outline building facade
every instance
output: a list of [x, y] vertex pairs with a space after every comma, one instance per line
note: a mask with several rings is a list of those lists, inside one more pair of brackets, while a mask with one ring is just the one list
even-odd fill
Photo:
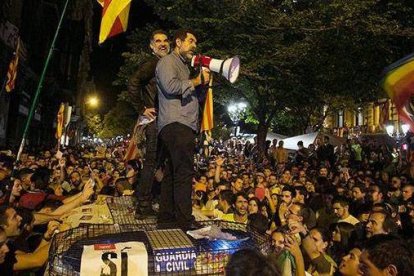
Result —
[[358, 107], [357, 109], [350, 109], [345, 108], [336, 112], [332, 115], [327, 116], [324, 122], [324, 128], [332, 130], [336, 135], [343, 137], [351, 137], [358, 136], [362, 134], [366, 134], [385, 133], [386, 131], [385, 127], [390, 124], [392, 124], [397, 133], [402, 133], [401, 125], [403, 124], [399, 117], [394, 103], [389, 99], [384, 98], [367, 104], [362, 107]]
[[[9, 93], [6, 93], [3, 84], [0, 96], [0, 146], [15, 149], [20, 143], [31, 105], [40, 80], [41, 73], [43, 69], [55, 34], [65, 1], [53, 0], [7, 0], [0, 3], [0, 72], [2, 84], [6, 81], [7, 70], [16, 48], [18, 39], [22, 49], [19, 53], [19, 61], [15, 89]], [[74, 0], [69, 2], [68, 8], [62, 24], [44, 80], [41, 90], [39, 100], [28, 133], [28, 141], [32, 146], [57, 144], [54, 138], [56, 116], [60, 103], [66, 102], [73, 106], [78, 100], [78, 87], [88, 78], [89, 66], [84, 64], [90, 61], [83, 56], [89, 56], [90, 49], [89, 34], [92, 9], [92, 1]]]

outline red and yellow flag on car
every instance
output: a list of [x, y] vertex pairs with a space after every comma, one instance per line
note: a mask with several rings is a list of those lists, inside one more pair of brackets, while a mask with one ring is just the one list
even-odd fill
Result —
[[414, 53], [401, 59], [387, 67], [384, 71], [384, 76], [381, 82], [382, 87], [387, 93], [390, 98], [395, 104], [398, 114], [403, 121], [410, 125], [410, 130], [414, 132], [414, 106], [412, 101], [414, 94]]
[[102, 19], [100, 28], [99, 39], [99, 44], [101, 44], [108, 38], [114, 36], [118, 34], [126, 31], [128, 23], [129, 12], [130, 8], [131, 0], [97, 0], [99, 4], [103, 7], [102, 15]]

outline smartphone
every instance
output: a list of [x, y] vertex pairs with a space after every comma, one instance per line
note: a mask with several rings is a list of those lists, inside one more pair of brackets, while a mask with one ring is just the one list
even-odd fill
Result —
[[89, 169], [91, 175], [90, 178], [92, 183], [92, 187], [95, 187], [96, 184], [94, 178], [93, 179], [93, 174], [94, 174], [92, 169], [91, 168], [89, 162], [87, 165]]

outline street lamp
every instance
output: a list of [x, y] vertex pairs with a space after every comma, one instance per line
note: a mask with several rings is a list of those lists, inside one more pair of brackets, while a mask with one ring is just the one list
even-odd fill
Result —
[[404, 145], [406, 142], [406, 136], [408, 132], [410, 129], [410, 125], [405, 123], [401, 124], [398, 122], [395, 127], [395, 121], [390, 121], [385, 127], [387, 134], [391, 137], [395, 139], [397, 147], [401, 147], [406, 150], [406, 145]]
[[238, 102], [240, 103], [233, 103], [229, 105], [227, 109], [231, 120], [232, 120], [235, 125], [235, 136], [237, 136], [237, 128], [239, 124], [241, 117], [247, 107], [247, 104], [243, 102]]
[[404, 136], [406, 135], [410, 128], [410, 125], [408, 124], [403, 124], [402, 123], [401, 128], [403, 132]]
[[397, 139], [398, 140], [406, 136], [407, 133], [410, 129], [410, 125], [405, 123], [400, 125], [398, 124], [396, 128], [394, 125], [394, 121], [390, 121], [385, 127], [386, 131], [389, 136]]
[[97, 96], [91, 96], [86, 100], [86, 104], [90, 105], [89, 106], [94, 108], [98, 106], [99, 104], [99, 98], [98, 100]]
[[[88, 137], [90, 133], [89, 133], [88, 129], [89, 127], [91, 122], [93, 121], [93, 117], [97, 114], [97, 108], [99, 107], [100, 101], [96, 94], [86, 94], [84, 98], [81, 108], [81, 112], [83, 125], [82, 128], [82, 135], [86, 134]], [[87, 129], [86, 133], [83, 132]]]
[[386, 125], [386, 131], [389, 136], [392, 137], [394, 136], [394, 126], [391, 122], [391, 124]]

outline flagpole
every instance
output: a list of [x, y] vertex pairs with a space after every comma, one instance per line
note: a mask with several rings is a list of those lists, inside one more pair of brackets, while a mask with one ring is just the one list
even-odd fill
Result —
[[60, 19], [49, 51], [47, 58], [45, 62], [39, 82], [36, 91], [28, 116], [24, 130], [22, 138], [19, 149], [17, 155], [16, 161], [17, 163], [20, 159], [21, 154], [23, 150], [27, 135], [28, 131], [33, 115], [42, 87], [42, 86], [51, 57], [53, 53], [55, 43], [60, 30], [63, 19], [65, 15], [69, 0], [66, 0]]

